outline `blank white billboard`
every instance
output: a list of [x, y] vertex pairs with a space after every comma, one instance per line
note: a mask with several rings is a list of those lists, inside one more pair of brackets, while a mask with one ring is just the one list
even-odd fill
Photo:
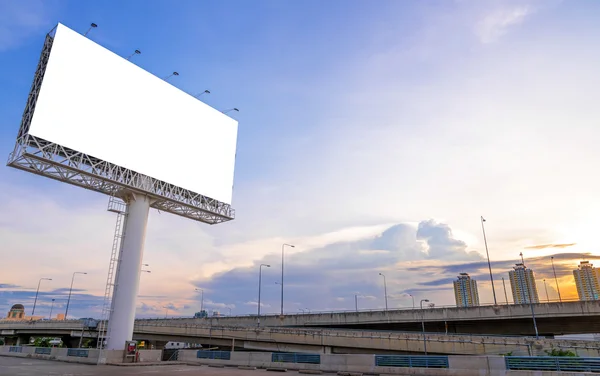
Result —
[[63, 25], [58, 24], [49, 59], [29, 130], [30, 134], [83, 153], [229, 204], [231, 204], [238, 122], [222, 113]]

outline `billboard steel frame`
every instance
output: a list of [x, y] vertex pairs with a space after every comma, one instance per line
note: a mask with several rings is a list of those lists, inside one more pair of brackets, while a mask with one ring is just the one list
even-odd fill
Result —
[[20, 126], [14, 151], [10, 154], [7, 165], [16, 168], [98, 192], [111, 196], [122, 197], [129, 193], [145, 194], [153, 199], [152, 208], [167, 212], [212, 225], [235, 219], [235, 212], [231, 205], [145, 175], [29, 134], [29, 130], [54, 38], [51, 31], [46, 37]]

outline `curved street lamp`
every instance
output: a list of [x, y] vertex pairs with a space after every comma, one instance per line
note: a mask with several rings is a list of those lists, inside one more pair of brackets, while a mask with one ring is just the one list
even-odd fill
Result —
[[69, 292], [68, 300], [67, 302], [65, 314], [65, 319], [68, 319], [68, 313], [70, 302], [73, 287], [74, 279], [76, 274], [80, 274], [87, 275], [87, 272], [74, 272], [72, 276], [72, 280]]
[[422, 315], [422, 322], [421, 320], [422, 325], [422, 329], [424, 346], [424, 354], [427, 355], [427, 348], [426, 337], [425, 332], [424, 319], [423, 302], [429, 302], [429, 300], [427, 299], [422, 299], [420, 302], [420, 307], [422, 311], [421, 313]]
[[388, 306], [387, 291], [386, 276], [382, 273], [380, 271], [379, 275], [383, 277], [384, 281], [384, 292], [385, 304], [385, 308], [386, 312], [388, 310]]
[[266, 264], [260, 264], [259, 269], [259, 280], [258, 299], [258, 307], [257, 322], [257, 326], [260, 326], [260, 318], [261, 300], [261, 291], [262, 271], [262, 267], [270, 267], [270, 265]]
[[50, 278], [40, 278], [38, 284], [36, 292], [36, 294], [35, 298], [32, 312], [32, 316], [34, 316], [37, 300], [39, 292], [41, 281], [44, 280], [52, 281], [52, 279]]

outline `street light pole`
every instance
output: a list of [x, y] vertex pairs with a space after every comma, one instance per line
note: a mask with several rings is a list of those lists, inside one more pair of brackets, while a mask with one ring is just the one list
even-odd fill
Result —
[[65, 319], [68, 319], [68, 313], [70, 301], [71, 296], [73, 287], [74, 279], [75, 275], [78, 274], [87, 274], [87, 272], [74, 272], [72, 276], [72, 280], [69, 292], [68, 300], [67, 302], [65, 314]]
[[195, 288], [195, 291], [201, 291], [201, 308], [200, 312], [202, 316], [203, 314], [203, 289], [201, 289]]
[[261, 291], [262, 271], [262, 266], [269, 267], [271, 266], [267, 264], [260, 264], [259, 269], [259, 279], [258, 298], [258, 307], [257, 322], [257, 326], [260, 326], [260, 319], [261, 301]]
[[411, 294], [408, 295], [412, 298], [412, 307], [414, 310], [415, 306], [415, 300], [413, 295]]
[[281, 316], [285, 315], [284, 314], [284, 252], [285, 246], [289, 246], [290, 247], [295, 248], [295, 246], [291, 244], [283, 243], [281, 249], [282, 260], [281, 263]]
[[502, 276], [502, 280], [504, 292], [505, 297], [506, 305], [508, 305], [508, 300], [506, 287], [505, 282], [504, 276], [503, 278]]
[[383, 277], [384, 281], [384, 289], [385, 307], [386, 312], [388, 309], [387, 291], [386, 277], [383, 273], [378, 273]]
[[486, 251], [488, 265], [489, 269], [490, 279], [491, 282], [494, 301], [494, 305], [497, 305], [497, 301], [496, 297], [492, 271], [487, 242], [485, 231], [484, 222], [486, 221], [481, 215], [481, 221], [482, 229]]
[[355, 309], [357, 313], [358, 311], [358, 296], [357, 294], [353, 295], [355, 296]]
[[47, 280], [51, 281], [53, 279], [47, 278], [40, 278], [38, 284], [36, 292], [36, 294], [35, 298], [32, 312], [32, 316], [34, 316], [37, 300], [39, 292], [40, 286], [42, 280]]
[[527, 277], [524, 261], [524, 257], [522, 252], [520, 252], [520, 254], [522, 261], [523, 268], [524, 278], [526, 285], [524, 291], [525, 291], [528, 298], [531, 310], [533, 323], [536, 337], [536, 339], [539, 339], [539, 335], [533, 304], [532, 298], [533, 288], [532, 281], [529, 281]]
[[162, 307], [166, 309], [165, 318], [166, 320], [168, 317], [168, 315], [169, 307], [166, 306]]
[[52, 299], [51, 310], [50, 309], [49, 320], [53, 319], [52, 318], [53, 307], [55, 300], [55, 299]]
[[547, 288], [546, 279], [543, 279], [544, 287], [545, 287], [546, 299], [547, 297], [547, 302], [550, 302], [549, 297], [549, 296]]
[[423, 302], [429, 302], [429, 300], [427, 299], [423, 299], [420, 301], [420, 305], [422, 317], [421, 324], [422, 322], [422, 328], [424, 347], [424, 354], [427, 355], [427, 347], [425, 331], [424, 319]]
[[553, 261], [554, 257], [552, 256], [551, 255], [551, 260], [553, 271], [555, 281], [557, 289], [559, 300], [559, 302], [562, 302], [559, 286], [556, 274], [554, 263]]

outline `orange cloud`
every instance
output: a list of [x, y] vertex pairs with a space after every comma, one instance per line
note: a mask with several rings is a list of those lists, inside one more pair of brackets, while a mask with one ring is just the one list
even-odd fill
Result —
[[570, 247], [576, 245], [576, 243], [567, 243], [565, 244], [551, 244], [537, 245], [525, 247], [525, 249], [537, 249], [556, 248], [565, 248]]

